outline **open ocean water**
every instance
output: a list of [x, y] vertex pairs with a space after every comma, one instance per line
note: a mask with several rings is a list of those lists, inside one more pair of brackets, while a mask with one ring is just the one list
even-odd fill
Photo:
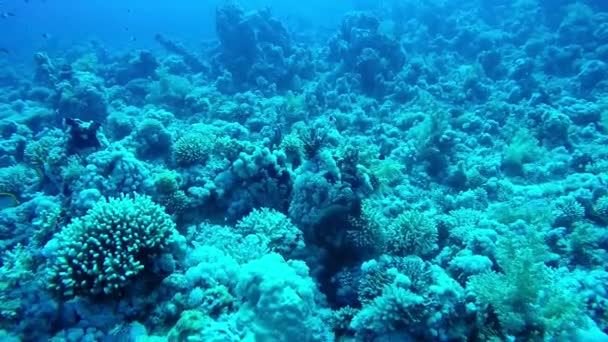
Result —
[[0, 342], [45, 342], [298, 342], [539, 341], [608, 342], [608, 4], [606, 0], [342, 0], [168, 1], [0, 0]]

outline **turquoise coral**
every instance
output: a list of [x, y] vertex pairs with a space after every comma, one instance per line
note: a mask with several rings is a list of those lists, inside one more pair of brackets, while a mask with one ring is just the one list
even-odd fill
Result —
[[133, 278], [142, 271], [153, 255], [167, 246], [175, 229], [175, 225], [168, 214], [164, 212], [162, 207], [152, 202], [150, 198], [136, 194], [132, 197], [102, 199], [84, 216], [76, 219], [59, 233], [57, 237], [59, 248], [53, 264], [51, 279], [51, 288], [66, 297], [77, 295], [97, 296], [102, 295], [115, 295], [128, 286]]
[[279, 253], [284, 256], [288, 256], [297, 249], [304, 247], [304, 240], [301, 232], [291, 221], [286, 215], [275, 210], [266, 208], [255, 209], [237, 223], [236, 230], [243, 235], [257, 234], [270, 251]]

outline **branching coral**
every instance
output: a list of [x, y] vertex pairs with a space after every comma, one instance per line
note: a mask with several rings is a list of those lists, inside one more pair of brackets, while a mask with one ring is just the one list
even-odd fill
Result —
[[365, 252], [376, 252], [381, 251], [384, 249], [386, 242], [385, 230], [383, 226], [384, 222], [384, 218], [379, 210], [373, 206], [371, 200], [364, 200], [361, 205], [360, 215], [356, 216], [351, 216], [350, 221], [350, 228], [347, 232], [347, 239], [359, 252], [362, 256], [368, 254]]
[[553, 225], [556, 226], [570, 227], [576, 223], [581, 221], [585, 215], [585, 211], [583, 207], [575, 198], [569, 196], [567, 197], [561, 197], [555, 201], [553, 208]]
[[211, 135], [207, 135], [199, 132], [192, 132], [184, 135], [177, 139], [173, 148], [173, 154], [175, 161], [178, 165], [187, 166], [197, 164], [201, 164], [208, 160], [209, 157], [215, 146], [215, 137]]
[[288, 158], [294, 166], [298, 166], [304, 153], [305, 147], [304, 143], [298, 135], [294, 133], [291, 133], [284, 136], [279, 146], [280, 149], [284, 151]]
[[0, 193], [7, 193], [15, 195], [18, 197], [26, 193], [29, 188], [38, 183], [40, 176], [32, 169], [22, 164], [19, 164], [7, 167], [0, 168]]
[[415, 211], [409, 211], [401, 214], [389, 224], [387, 228], [386, 237], [387, 242], [386, 247], [389, 253], [402, 256], [413, 254], [414, 255], [423, 255], [433, 251], [436, 247], [438, 236], [438, 231], [434, 221], [422, 213]]
[[267, 245], [269, 250], [280, 254], [288, 258], [295, 250], [304, 247], [304, 243], [302, 233], [284, 214], [272, 209], [263, 208], [261, 209], [255, 209], [237, 223], [236, 230], [243, 235], [256, 234]]
[[388, 285], [383, 291], [382, 295], [377, 297], [356, 315], [351, 322], [351, 327], [356, 330], [365, 331], [370, 331], [378, 335], [401, 329], [406, 325], [417, 323], [422, 319], [424, 308], [424, 298], [399, 285]]
[[97, 203], [85, 216], [75, 219], [58, 234], [57, 241], [59, 248], [51, 267], [51, 289], [66, 297], [77, 295], [94, 296], [118, 294], [128, 286], [134, 277], [138, 275], [155, 254], [166, 247], [175, 229], [175, 225], [159, 205], [155, 204], [148, 197], [135, 194], [133, 197], [127, 197], [104, 199]]
[[[88, 164], [83, 170], [78, 168], [73, 171], [82, 172], [72, 186], [74, 190], [81, 192], [90, 189], [97, 189], [106, 196], [117, 196], [134, 192], [142, 193], [146, 193], [153, 188], [153, 181], [151, 178], [151, 165], [140, 160], [130, 151], [120, 144], [114, 144], [105, 149], [95, 152], [87, 156], [84, 162]], [[70, 199], [72, 203], [77, 205], [78, 200], [73, 195]]]
[[43, 171], [47, 163], [56, 164], [57, 160], [61, 159], [61, 154], [65, 154], [65, 150], [62, 146], [65, 142], [62, 136], [62, 133], [57, 130], [49, 133], [37, 140], [28, 142], [25, 148], [24, 155], [25, 159], [30, 165]]
[[461, 335], [458, 321], [463, 321], [464, 289], [441, 268], [424, 261], [417, 257], [392, 257], [385, 255], [375, 260], [371, 260], [363, 264], [361, 268], [362, 273], [359, 285], [359, 291], [362, 308], [352, 319], [350, 326], [358, 340], [370, 340], [390, 334], [401, 334], [412, 340], [428, 341], [433, 340], [450, 340]]

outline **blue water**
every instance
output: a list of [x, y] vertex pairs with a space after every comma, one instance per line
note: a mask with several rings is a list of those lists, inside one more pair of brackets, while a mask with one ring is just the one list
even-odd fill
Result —
[[[1, 11], [14, 13], [16, 16], [2, 20], [2, 46], [11, 50], [13, 59], [17, 61], [25, 59], [29, 62], [32, 51], [51, 48], [68, 48], [94, 39], [103, 42], [104, 46], [121, 51], [128, 51], [134, 49], [157, 49], [153, 39], [156, 33], [171, 35], [194, 49], [203, 41], [213, 39], [215, 35], [215, 8], [222, 0], [197, 1], [187, 0], [178, 2], [134, 0], [125, 2], [114, 1], [94, 3], [64, 0], [55, 1], [43, 0], [31, 0], [27, 2], [20, 0], [5, 0], [0, 5]], [[342, 0], [329, 3], [317, 0], [309, 1], [304, 5], [292, 0], [278, 2], [265, 0], [246, 1], [243, 7], [249, 10], [271, 6], [275, 15], [282, 17], [296, 16], [302, 20], [322, 26], [337, 25], [343, 13], [348, 10], [350, 3]], [[324, 13], [322, 17], [317, 16], [319, 12]]]
[[215, 1], [126, 1], [4, 0], [0, 2], [0, 341], [170, 341], [328, 342], [335, 341], [608, 341], [608, 2], [596, 0], [467, 0]]

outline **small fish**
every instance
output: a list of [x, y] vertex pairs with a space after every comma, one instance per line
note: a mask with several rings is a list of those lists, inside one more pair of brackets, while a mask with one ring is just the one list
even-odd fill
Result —
[[3, 13], [2, 14], [2, 18], [6, 18], [4, 19], [11, 17], [15, 17], [16, 15], [12, 12], [5, 12]]
[[48, 39], [49, 38], [49, 34], [45, 33], [44, 32], [41, 36], [43, 37], [41, 38]]
[[0, 47], [0, 54], [8, 54], [11, 52], [6, 48]]
[[131, 41], [135, 41], [138, 39], [135, 37], [131, 37], [130, 39]]
[[19, 201], [16, 196], [10, 193], [0, 193], [0, 210], [13, 207], [19, 205]]

